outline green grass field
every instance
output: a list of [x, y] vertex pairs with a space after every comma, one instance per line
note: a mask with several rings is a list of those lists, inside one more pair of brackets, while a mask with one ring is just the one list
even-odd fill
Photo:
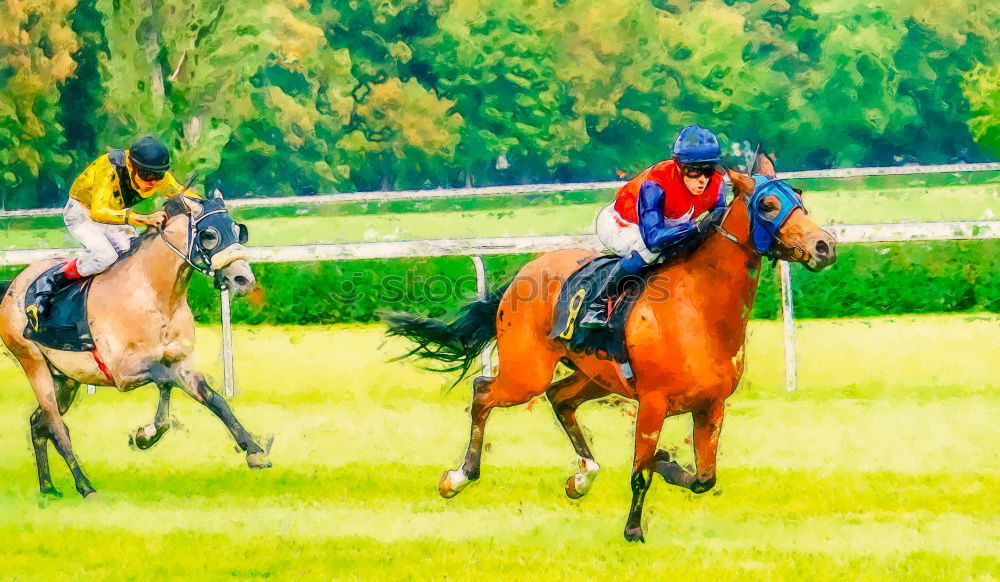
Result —
[[[300, 207], [290, 215], [277, 216], [255, 209], [241, 210], [250, 229], [252, 244], [265, 246], [317, 243], [363, 242], [445, 238], [535, 236], [592, 233], [594, 220], [599, 210], [612, 199], [612, 192], [581, 192], [577, 197], [558, 194], [535, 196], [401, 203], [382, 209], [356, 204], [332, 204]], [[968, 220], [993, 220], [1000, 216], [1000, 183], [983, 184], [807, 192], [805, 200], [815, 220], [822, 224], [850, 224]], [[0, 249], [69, 247], [77, 245], [58, 219], [46, 219], [41, 229], [37, 219], [0, 223]]]
[[[26, 420], [34, 404], [28, 385], [9, 356], [0, 359], [0, 468], [0, 578], [21, 580], [155, 578], [385, 579], [468, 580], [474, 576], [519, 580], [683, 578], [691, 580], [996, 579], [1000, 574], [1000, 426], [996, 421], [1000, 367], [997, 316], [938, 316], [909, 318], [801, 322], [799, 332], [800, 391], [783, 392], [780, 326], [768, 322], [752, 323], [745, 383], [730, 400], [719, 460], [719, 486], [701, 497], [656, 482], [646, 503], [647, 545], [627, 545], [621, 535], [629, 498], [628, 473], [631, 459], [632, 405], [591, 404], [580, 411], [603, 471], [590, 495], [576, 502], [565, 497], [561, 485], [574, 470], [574, 454], [545, 401], [494, 413], [488, 426], [482, 480], [452, 501], [437, 497], [438, 475], [459, 463], [467, 440], [468, 384], [446, 393], [447, 377], [385, 360], [401, 351], [402, 343], [383, 340], [380, 326], [236, 329], [238, 394], [232, 405], [250, 431], [276, 433], [271, 471], [249, 472], [221, 423], [182, 394], [175, 394], [174, 415], [180, 425], [150, 451], [136, 452], [126, 446], [130, 430], [151, 420], [157, 398], [151, 389], [121, 395], [109, 389], [82, 395], [67, 419], [78, 455], [99, 493], [85, 502], [76, 496], [64, 464], [53, 458], [54, 477], [66, 498], [39, 500]], [[660, 443], [690, 463], [689, 420], [685, 417], [669, 420]], [[219, 376], [218, 332], [199, 329], [199, 357], [208, 373]]]

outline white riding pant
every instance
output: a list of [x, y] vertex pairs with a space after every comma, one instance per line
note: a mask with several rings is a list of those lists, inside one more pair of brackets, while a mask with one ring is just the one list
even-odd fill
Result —
[[100, 223], [93, 220], [88, 209], [75, 199], [69, 198], [63, 212], [64, 222], [72, 236], [84, 246], [85, 250], [77, 259], [77, 270], [81, 275], [88, 276], [104, 271], [116, 261], [119, 255], [130, 248], [132, 239], [137, 236], [137, 231], [132, 226]]
[[647, 248], [642, 238], [640, 229], [637, 224], [630, 223], [620, 218], [612, 203], [601, 210], [596, 219], [596, 228], [598, 237], [605, 246], [614, 253], [620, 256], [625, 256], [636, 250], [647, 264], [651, 264], [659, 257], [659, 253], [655, 253]]

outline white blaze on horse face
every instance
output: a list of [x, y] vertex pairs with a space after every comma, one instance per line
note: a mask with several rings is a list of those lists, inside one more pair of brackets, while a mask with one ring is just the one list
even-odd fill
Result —
[[215, 254], [211, 260], [211, 268], [214, 270], [220, 270], [239, 260], [249, 261], [249, 250], [241, 244], [237, 243], [229, 246]]

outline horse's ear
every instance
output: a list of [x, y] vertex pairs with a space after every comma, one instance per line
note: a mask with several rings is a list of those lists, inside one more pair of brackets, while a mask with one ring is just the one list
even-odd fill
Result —
[[772, 161], [770, 157], [764, 153], [760, 153], [757, 158], [756, 165], [755, 164], [758, 173], [770, 179], [776, 179], [776, 172]]
[[753, 193], [755, 187], [755, 183], [753, 179], [741, 173], [730, 168], [726, 167], [725, 169], [734, 186], [735, 191], [739, 194], [745, 195], [749, 195]]
[[199, 203], [192, 199], [182, 195], [180, 198], [181, 201], [184, 205], [188, 213], [192, 215], [196, 215], [200, 214], [203, 210], [203, 206]]

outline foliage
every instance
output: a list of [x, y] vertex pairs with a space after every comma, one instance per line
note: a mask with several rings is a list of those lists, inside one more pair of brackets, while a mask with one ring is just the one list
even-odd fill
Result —
[[68, 154], [59, 121], [61, 86], [74, 75], [77, 64], [73, 57], [78, 48], [78, 39], [67, 20], [76, 5], [75, 0], [8, 0], [0, 4], [0, 187], [4, 192], [4, 206], [27, 194], [35, 204], [56, 203], [58, 199], [58, 188], [66, 186], [65, 179], [72, 159]]
[[986, 159], [1000, 151], [997, 124], [999, 7], [989, 0], [963, 0], [960, 6], [888, 0], [872, 5], [843, 0], [554, 0], [386, 0], [271, 0], [237, 5], [219, 0], [55, 0], [11, 0], [0, 7], [0, 180], [8, 207], [57, 206], [79, 168], [110, 147], [121, 147], [143, 133], [158, 134], [170, 143], [182, 177], [197, 169], [207, 185], [222, 184], [232, 195], [287, 195], [334, 191], [615, 178], [666, 157], [679, 126], [697, 122], [717, 130], [727, 148], [744, 139], [765, 141], [783, 169]]

